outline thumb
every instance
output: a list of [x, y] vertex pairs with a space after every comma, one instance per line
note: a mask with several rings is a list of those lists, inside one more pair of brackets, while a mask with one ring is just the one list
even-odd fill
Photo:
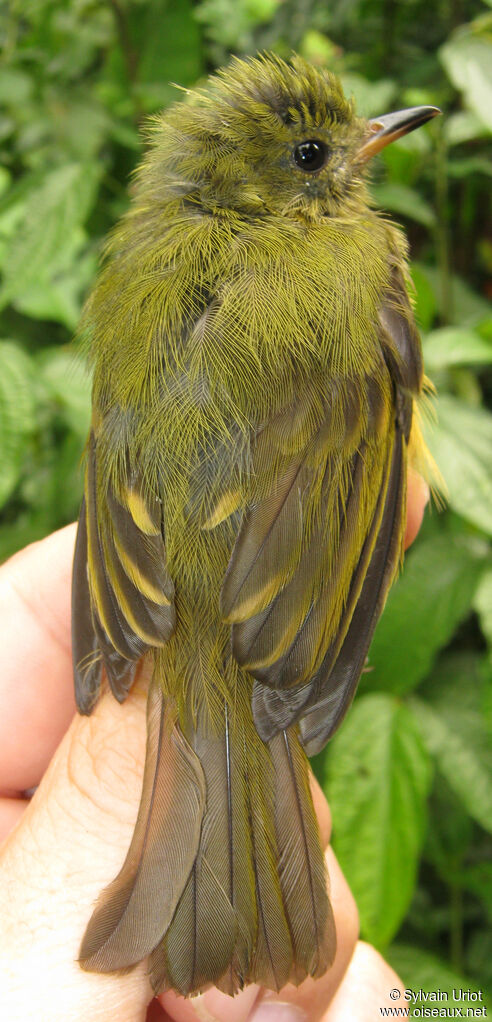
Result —
[[98, 976], [81, 972], [77, 963], [78, 947], [93, 904], [101, 890], [121, 867], [131, 836], [137, 810], [143, 767], [145, 720], [145, 698], [138, 686], [123, 708], [108, 695], [103, 697], [92, 718], [75, 717], [21, 820], [3, 846], [0, 858], [0, 893], [1, 945], [5, 971], [2, 1001], [6, 1018], [59, 1020], [92, 1018], [93, 1022], [113, 1017], [120, 1022], [143, 1020], [152, 995], [143, 963], [125, 975]]

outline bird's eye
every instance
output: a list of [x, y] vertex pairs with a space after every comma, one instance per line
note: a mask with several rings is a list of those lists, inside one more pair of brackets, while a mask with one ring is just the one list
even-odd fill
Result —
[[294, 150], [293, 154], [294, 160], [298, 167], [306, 172], [314, 172], [319, 170], [324, 166], [327, 156], [327, 150], [325, 144], [318, 140], [312, 139], [300, 143]]

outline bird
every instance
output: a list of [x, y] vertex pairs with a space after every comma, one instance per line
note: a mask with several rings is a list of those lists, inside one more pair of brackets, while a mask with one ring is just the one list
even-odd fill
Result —
[[402, 233], [371, 202], [366, 181], [367, 162], [385, 146], [440, 113], [435, 107], [421, 106], [370, 119], [359, 116], [336, 75], [295, 55], [289, 60], [268, 53], [237, 59], [150, 122], [147, 151], [133, 181], [131, 205], [109, 238], [98, 279], [85, 307], [81, 329], [93, 371], [92, 422], [85, 453], [85, 477], [73, 566], [72, 629], [75, 694], [79, 713], [89, 715], [106, 688], [123, 703], [142, 661], [148, 665], [147, 744], [141, 799], [133, 837], [120, 873], [98, 898], [80, 946], [80, 968], [102, 973], [129, 969], [145, 958], [152, 989], [190, 996], [215, 985], [230, 996], [253, 981], [273, 990], [323, 974], [333, 962], [337, 938], [310, 786], [309, 756], [319, 752], [337, 729], [353, 698], [378, 618], [403, 556], [407, 466], [420, 463], [423, 449], [417, 406], [425, 385], [420, 340], [408, 292], [407, 246]]

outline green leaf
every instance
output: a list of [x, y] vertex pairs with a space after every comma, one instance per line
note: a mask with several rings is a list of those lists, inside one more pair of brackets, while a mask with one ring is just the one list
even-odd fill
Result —
[[30, 75], [18, 69], [4, 67], [0, 69], [0, 104], [9, 106], [22, 105], [28, 101], [31, 95], [33, 87], [33, 81]]
[[442, 395], [437, 404], [437, 423], [425, 424], [425, 437], [431, 452], [442, 474], [447, 487], [447, 498], [450, 506], [465, 518], [488, 533], [492, 535], [492, 414], [484, 409], [472, 407], [448, 395]]
[[429, 228], [434, 228], [436, 220], [435, 213], [431, 206], [422, 198], [419, 192], [403, 184], [394, 182], [389, 182], [373, 186], [372, 191], [378, 207], [384, 208], [420, 223]]
[[470, 936], [466, 948], [466, 956], [467, 974], [473, 975], [474, 985], [478, 981], [484, 992], [483, 997], [485, 1005], [489, 1010], [489, 1015], [492, 1008], [492, 928], [489, 920], [484, 920], [484, 927], [477, 927]]
[[454, 159], [448, 161], [447, 170], [449, 177], [458, 179], [465, 178], [469, 178], [473, 175], [478, 174], [483, 174], [487, 176], [492, 176], [492, 161], [485, 156], [478, 155], [463, 158], [462, 160]]
[[257, 26], [267, 22], [274, 14], [280, 0], [201, 0], [194, 10], [194, 17], [203, 24], [205, 34], [212, 42], [221, 44], [220, 48], [214, 47], [214, 52], [221, 61], [225, 56], [224, 49], [228, 47], [237, 52], [245, 52], [253, 46], [253, 31]]
[[26, 437], [34, 426], [34, 415], [33, 378], [31, 362], [23, 350], [14, 343], [6, 340], [0, 342], [0, 442], [1, 460], [0, 483], [0, 507], [3, 506], [18, 482], [23, 462], [23, 450]]
[[492, 648], [492, 568], [486, 571], [482, 577], [474, 597], [473, 606], [479, 617], [482, 630], [490, 648]]
[[437, 304], [434, 289], [428, 278], [418, 264], [413, 263], [411, 267], [411, 275], [415, 291], [415, 314], [417, 322], [422, 330], [429, 330], [434, 320], [436, 312]]
[[466, 110], [461, 110], [447, 116], [443, 126], [444, 135], [449, 146], [458, 145], [473, 140], [487, 136], [487, 130], [483, 123], [472, 111]]
[[411, 702], [421, 734], [440, 771], [451, 788], [472, 817], [488, 831], [492, 833], [492, 747], [489, 733], [482, 716], [481, 706], [485, 666], [479, 658], [462, 654], [459, 658], [455, 655], [444, 657], [425, 687], [425, 698], [412, 697]]
[[433, 331], [423, 338], [423, 346], [425, 367], [430, 373], [456, 365], [488, 364], [492, 362], [492, 340], [485, 339], [471, 329], [443, 327]]
[[[329, 66], [336, 56], [336, 45], [329, 37], [313, 28], [305, 33], [301, 41], [299, 48], [300, 55], [306, 60], [319, 66]], [[347, 96], [351, 94], [350, 86], [344, 80], [344, 90]]]
[[9, 189], [1, 194], [0, 199], [0, 219], [7, 212], [14, 207], [24, 204], [31, 193], [39, 186], [43, 179], [43, 175], [37, 171], [33, 173], [26, 173], [16, 181], [14, 181]]
[[397, 86], [395, 82], [389, 79], [381, 78], [375, 81], [370, 81], [361, 75], [355, 73], [345, 72], [340, 76], [345, 94], [354, 98], [359, 116], [374, 117], [391, 108], [397, 92]]
[[[479, 1007], [484, 1004], [482, 992], [470, 982], [469, 977], [462, 977], [436, 956], [427, 951], [401, 944], [395, 944], [386, 952], [389, 962], [401, 977], [406, 987], [406, 996], [401, 1003], [406, 1006], [412, 1005], [421, 1012], [425, 1002], [428, 1010], [441, 1007], [436, 1003], [426, 1003], [421, 993], [448, 995], [442, 997], [442, 1007], [450, 1010], [452, 1005], [456, 1007], [461, 1006], [462, 1010], [468, 1007]], [[476, 996], [473, 1002], [453, 1000], [455, 991], [469, 991]], [[446, 1000], [452, 1003], [446, 1005]]]
[[357, 901], [363, 936], [380, 947], [388, 943], [398, 928], [408, 907], [414, 888], [418, 858], [424, 834], [425, 802], [430, 782], [430, 763], [412, 713], [396, 699], [383, 694], [365, 695], [357, 700], [344, 726], [328, 746], [326, 791], [331, 805], [334, 823], [333, 842], [335, 851]]
[[191, 0], [182, 0], [178, 3], [170, 3], [166, 0], [156, 0], [151, 4], [147, 5], [145, 10], [134, 9], [131, 20], [132, 40], [138, 55], [138, 82], [158, 84], [164, 88], [163, 96], [167, 95], [167, 102], [176, 100], [178, 96], [175, 89], [169, 87], [169, 83], [176, 83], [182, 85], [193, 85], [202, 72], [202, 61], [200, 35]]
[[450, 788], [446, 780], [440, 773], [436, 773], [429, 805], [429, 822], [423, 855], [426, 861], [431, 862], [446, 883], [459, 884], [458, 875], [471, 844], [474, 824], [470, 816], [460, 800]]
[[10, 187], [12, 179], [10, 174], [8, 170], [4, 167], [0, 166], [0, 197], [6, 194]]
[[96, 272], [97, 262], [95, 253], [86, 251], [79, 257], [72, 260], [67, 246], [66, 253], [69, 272], [56, 274], [51, 281], [33, 282], [28, 290], [12, 301], [15, 309], [34, 319], [55, 321], [64, 324], [71, 333], [75, 330], [80, 319], [83, 297]]
[[492, 131], [492, 37], [485, 23], [481, 32], [480, 25], [471, 26], [462, 26], [439, 51], [439, 56], [451, 81], [464, 95], [468, 105], [481, 121]]
[[102, 168], [96, 163], [72, 163], [57, 169], [46, 175], [41, 185], [31, 192], [25, 206], [23, 218], [16, 232], [11, 238], [4, 262], [5, 267], [3, 288], [0, 292], [0, 308], [12, 300], [21, 296], [33, 286], [50, 279], [53, 274], [66, 266], [67, 253], [73, 254], [78, 249], [84, 238], [81, 228], [87, 217], [93, 203]]
[[45, 281], [31, 284], [30, 288], [17, 298], [13, 300], [14, 307], [20, 312], [34, 319], [58, 322], [66, 325], [69, 330], [73, 331], [77, 324], [80, 312], [80, 305], [74, 301], [73, 295], [58, 282]]
[[369, 655], [370, 672], [366, 676], [366, 681], [371, 687], [401, 693], [416, 687], [426, 676], [438, 652], [450, 639], [457, 625], [469, 612], [484, 566], [484, 555], [487, 550], [486, 545], [473, 536], [447, 533], [418, 543], [406, 557], [402, 573], [390, 592], [385, 609], [376, 631]]
[[490, 919], [492, 921], [492, 861], [486, 861], [471, 865], [461, 871], [459, 877], [461, 885], [469, 891], [476, 895], [484, 904]]
[[72, 350], [61, 348], [52, 348], [43, 352], [38, 361], [42, 380], [46, 384], [48, 392], [57, 403], [68, 426], [84, 440], [89, 430], [91, 402], [91, 382], [84, 360]]
[[445, 321], [461, 326], [474, 326], [490, 318], [490, 303], [479, 295], [458, 275], [450, 275], [451, 305], [448, 304], [444, 294], [439, 270], [434, 266], [418, 263], [413, 265], [412, 274], [416, 265], [421, 273], [425, 276], [433, 291], [438, 311]]

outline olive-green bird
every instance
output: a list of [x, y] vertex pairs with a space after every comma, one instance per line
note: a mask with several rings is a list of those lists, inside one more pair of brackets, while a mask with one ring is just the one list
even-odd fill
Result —
[[150, 149], [137, 173], [131, 206], [108, 243], [105, 265], [86, 309], [83, 331], [89, 336], [94, 373], [92, 426], [74, 564], [73, 635], [76, 698], [80, 713], [91, 713], [105, 677], [116, 699], [124, 701], [142, 657], [154, 664], [148, 699], [148, 741], [140, 811], [123, 869], [97, 902], [80, 949], [80, 966], [102, 973], [129, 967], [148, 956], [151, 986], [190, 995], [214, 983], [230, 994], [252, 981], [274, 989], [324, 974], [336, 951], [334, 926], [305, 757], [322, 749], [348, 709], [365, 662], [370, 640], [401, 557], [405, 518], [407, 460], [418, 439], [412, 407], [422, 388], [421, 348], [406, 290], [406, 248], [399, 231], [370, 206], [363, 175], [369, 156], [439, 112], [428, 106], [369, 120], [357, 117], [337, 78], [294, 57], [291, 64], [270, 55], [233, 63], [154, 122]]

